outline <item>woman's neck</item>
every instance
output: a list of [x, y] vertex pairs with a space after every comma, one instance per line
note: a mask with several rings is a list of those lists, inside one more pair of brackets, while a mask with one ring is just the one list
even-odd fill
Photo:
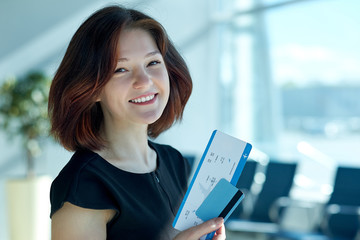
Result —
[[103, 128], [103, 133], [104, 137], [107, 142], [107, 146], [103, 149], [97, 153], [110, 163], [119, 168], [130, 172], [141, 173], [150, 172], [156, 169], [156, 154], [154, 150], [150, 148], [148, 144], [147, 127], [137, 128]]

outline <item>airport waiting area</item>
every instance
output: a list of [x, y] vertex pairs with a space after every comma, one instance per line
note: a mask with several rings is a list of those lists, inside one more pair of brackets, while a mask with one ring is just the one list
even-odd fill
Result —
[[295, 184], [294, 179], [296, 178], [298, 162], [282, 162], [271, 159], [266, 163], [256, 161], [249, 159], [246, 163], [243, 172], [237, 185], [245, 194], [245, 198], [234, 212], [226, 223], [227, 235], [228, 239], [291, 239], [296, 240], [305, 239], [314, 240], [339, 239], [348, 240], [359, 239], [360, 229], [360, 168], [344, 166], [338, 166], [336, 170], [332, 187], [332, 191], [327, 198], [322, 201], [300, 200], [290, 197], [290, 193]]
[[[59, 1], [37, 0], [1, 0], [0, 8], [0, 240], [51, 240], [51, 217], [50, 186], [77, 150], [93, 150], [106, 156], [105, 146], [115, 146], [116, 152], [142, 149], [141, 153], [107, 162], [126, 172], [153, 174], [154, 183], [161, 183], [155, 172], [159, 169], [159, 156], [147, 140], [178, 150], [189, 162], [194, 174], [211, 133], [216, 129], [252, 145], [252, 149], [236, 184], [245, 196], [225, 223], [227, 240], [360, 240], [360, 30], [360, 0], [183, 0], [179, 1], [157, 0], [67, 0]], [[107, 6], [111, 9], [130, 8], [147, 14], [163, 25], [149, 30], [147, 24], [131, 25], [132, 21], [117, 20], [116, 24], [94, 24], [83, 37], [79, 42], [71, 40], [85, 19]], [[160, 224], [168, 224], [165, 234], [178, 234], [169, 223], [176, 211], [172, 201], [176, 202], [187, 186], [185, 178], [186, 167], [166, 176], [173, 180], [177, 174], [182, 175], [182, 183], [168, 189], [177, 191], [175, 197], [172, 191], [149, 192], [142, 200], [166, 199], [161, 206], [170, 214]], [[51, 136], [50, 125], [58, 121], [58, 135]], [[75, 145], [64, 145], [59, 136], [66, 130], [69, 136], [63, 137]], [[116, 138], [113, 126], [105, 131], [105, 124], [113, 124], [120, 128]], [[110, 145], [103, 137], [107, 134], [119, 144]], [[117, 217], [120, 207], [105, 208]], [[146, 185], [139, 184], [126, 189], [134, 192]], [[97, 192], [92, 189], [101, 185], [94, 184], [82, 193]], [[132, 161], [135, 155], [140, 158], [153, 161]], [[65, 201], [59, 200], [56, 211], [62, 208]], [[69, 188], [64, 187], [62, 197], [67, 197]], [[84, 146], [82, 136], [92, 138]], [[114, 81], [124, 76], [130, 76], [127, 81]], [[153, 69], [161, 70], [161, 74], [151, 75]], [[172, 154], [183, 164], [181, 154]], [[141, 213], [135, 210], [137, 219], [143, 220]], [[114, 26], [113, 33], [106, 32], [108, 26]], [[110, 82], [115, 82], [114, 87], [104, 87]], [[109, 98], [101, 98], [107, 92], [111, 93]], [[148, 45], [155, 49], [149, 51], [144, 48]], [[95, 194], [101, 201], [104, 194]], [[61, 110], [55, 117], [53, 109]], [[130, 228], [141, 231], [129, 223]], [[56, 81], [58, 74], [64, 77]], [[104, 18], [113, 16], [104, 13]], [[70, 71], [61, 70], [60, 65]], [[134, 17], [133, 12], [126, 17]], [[130, 142], [128, 136], [135, 137]]]

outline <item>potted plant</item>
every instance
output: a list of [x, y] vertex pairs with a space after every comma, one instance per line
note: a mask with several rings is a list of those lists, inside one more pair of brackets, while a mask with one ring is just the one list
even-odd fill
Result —
[[35, 162], [42, 152], [40, 141], [48, 136], [49, 124], [47, 110], [48, 93], [51, 79], [41, 72], [32, 72], [20, 78], [11, 77], [5, 80], [0, 87], [0, 130], [4, 131], [9, 138], [15, 140], [20, 140], [20, 147], [23, 152], [26, 165], [26, 177], [19, 179], [9, 179], [6, 184], [6, 193], [8, 205], [7, 210], [8, 210], [10, 233], [11, 239], [48, 239], [48, 233], [44, 225], [49, 223], [48, 210], [48, 199], [49, 189], [51, 181], [50, 177], [44, 176], [37, 176], [35, 172]]

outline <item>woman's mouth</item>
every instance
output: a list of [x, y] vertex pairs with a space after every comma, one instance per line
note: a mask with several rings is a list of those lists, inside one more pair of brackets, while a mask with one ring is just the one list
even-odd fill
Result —
[[134, 103], [139, 103], [137, 104], [145, 103], [149, 103], [153, 101], [157, 94], [152, 94], [150, 95], [149, 95], [133, 99], [129, 100], [129, 102]]

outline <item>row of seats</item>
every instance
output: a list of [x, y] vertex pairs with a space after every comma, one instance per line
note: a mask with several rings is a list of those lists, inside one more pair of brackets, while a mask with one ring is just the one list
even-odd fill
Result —
[[[356, 168], [341, 166], [337, 168], [332, 194], [327, 202], [321, 206], [321, 218], [311, 231], [298, 231], [285, 229], [281, 226], [282, 218], [287, 209], [295, 205], [300, 206], [299, 202], [293, 200], [289, 197], [298, 164], [295, 162], [285, 162], [269, 161], [265, 168], [256, 161], [249, 159], [246, 163], [237, 185], [246, 195], [245, 199], [233, 213], [226, 224], [227, 231], [262, 233], [270, 238], [293, 239], [325, 239], [347, 240], [360, 238], [360, 168]], [[254, 179], [260, 170], [264, 172], [265, 178], [260, 190], [254, 195]]]

